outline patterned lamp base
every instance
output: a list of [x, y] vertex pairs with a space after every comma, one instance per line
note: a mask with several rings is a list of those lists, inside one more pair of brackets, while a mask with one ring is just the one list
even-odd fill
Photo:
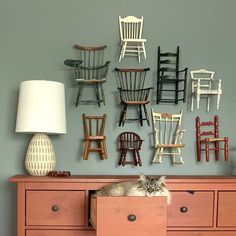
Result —
[[36, 133], [32, 138], [29, 144], [26, 155], [25, 162], [25, 166], [29, 174], [35, 176], [43, 176], [47, 175], [49, 171], [51, 171], [55, 169], [56, 161], [54, 149], [52, 143], [47, 134], [41, 133]]

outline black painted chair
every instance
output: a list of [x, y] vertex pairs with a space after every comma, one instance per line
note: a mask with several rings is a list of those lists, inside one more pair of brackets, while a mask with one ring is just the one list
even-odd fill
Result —
[[179, 47], [178, 45], [176, 52], [172, 53], [173, 52], [164, 52], [166, 53], [161, 52], [160, 46], [159, 48], [158, 46], [157, 71], [157, 104], [161, 103], [173, 103], [178, 104], [179, 100], [185, 102], [186, 100], [187, 77], [187, 74], [188, 68], [182, 69], [184, 70], [179, 70]]
[[[121, 105], [123, 105], [123, 108], [121, 112], [119, 122], [119, 126], [124, 126], [126, 120], [133, 121], [137, 120], [139, 121], [141, 126], [143, 126], [143, 120], [147, 121], [148, 127], [150, 124], [149, 119], [147, 111], [146, 106], [150, 101], [149, 100], [149, 94], [151, 89], [154, 89], [151, 87], [145, 87], [146, 74], [150, 70], [149, 68], [139, 69], [121, 69], [115, 68], [115, 70], [117, 74], [119, 87], [118, 88], [120, 97]], [[136, 106], [138, 109], [138, 118], [126, 118], [128, 107], [129, 106]]]

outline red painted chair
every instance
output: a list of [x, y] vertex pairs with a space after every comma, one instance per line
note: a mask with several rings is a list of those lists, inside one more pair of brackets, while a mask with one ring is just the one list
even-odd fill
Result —
[[[142, 163], [139, 151], [141, 150], [141, 146], [143, 141], [136, 133], [130, 132], [124, 132], [120, 134], [119, 139], [119, 144], [120, 156], [119, 165], [125, 166], [127, 164], [134, 164], [135, 166], [140, 165], [138, 166], [142, 166]], [[133, 161], [128, 161], [126, 160], [126, 156], [128, 151], [131, 151], [133, 154]]]
[[[220, 138], [219, 135], [219, 126], [218, 117], [216, 114], [214, 117], [214, 122], [210, 121], [204, 122], [200, 122], [200, 118], [196, 116], [196, 131], [197, 151], [197, 160], [201, 162], [201, 151], [205, 151], [206, 160], [208, 163], [209, 159], [209, 152], [214, 149], [215, 155], [215, 161], [219, 160], [219, 151], [222, 150], [224, 151], [224, 158], [226, 162], [228, 159], [228, 137]], [[223, 143], [222, 145], [220, 144]]]

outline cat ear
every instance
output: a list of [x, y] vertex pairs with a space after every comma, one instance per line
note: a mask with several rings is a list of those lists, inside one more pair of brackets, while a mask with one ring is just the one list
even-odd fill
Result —
[[147, 181], [146, 180], [146, 176], [142, 173], [140, 173], [140, 177], [139, 180], [143, 182]]
[[158, 179], [158, 183], [161, 184], [165, 184], [165, 182], [166, 176], [162, 176]]

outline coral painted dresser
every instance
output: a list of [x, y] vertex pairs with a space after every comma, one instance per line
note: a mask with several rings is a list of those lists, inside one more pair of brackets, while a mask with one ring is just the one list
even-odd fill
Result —
[[[139, 176], [81, 176], [59, 177], [14, 176], [9, 181], [17, 183], [18, 219], [17, 231], [19, 236], [95, 236], [96, 234], [89, 221], [90, 215], [90, 196], [93, 191], [111, 183], [137, 179]], [[167, 187], [172, 191], [172, 204], [167, 207], [167, 222], [162, 222], [167, 224], [167, 233], [160, 235], [175, 236], [236, 236], [236, 177], [182, 176], [174, 177], [168, 176], [166, 180]], [[116, 234], [110, 236], [121, 236], [118, 229]], [[156, 235], [160, 236], [157, 228]], [[135, 235], [134, 231], [129, 235]], [[117, 225], [118, 228], [123, 226]]]

